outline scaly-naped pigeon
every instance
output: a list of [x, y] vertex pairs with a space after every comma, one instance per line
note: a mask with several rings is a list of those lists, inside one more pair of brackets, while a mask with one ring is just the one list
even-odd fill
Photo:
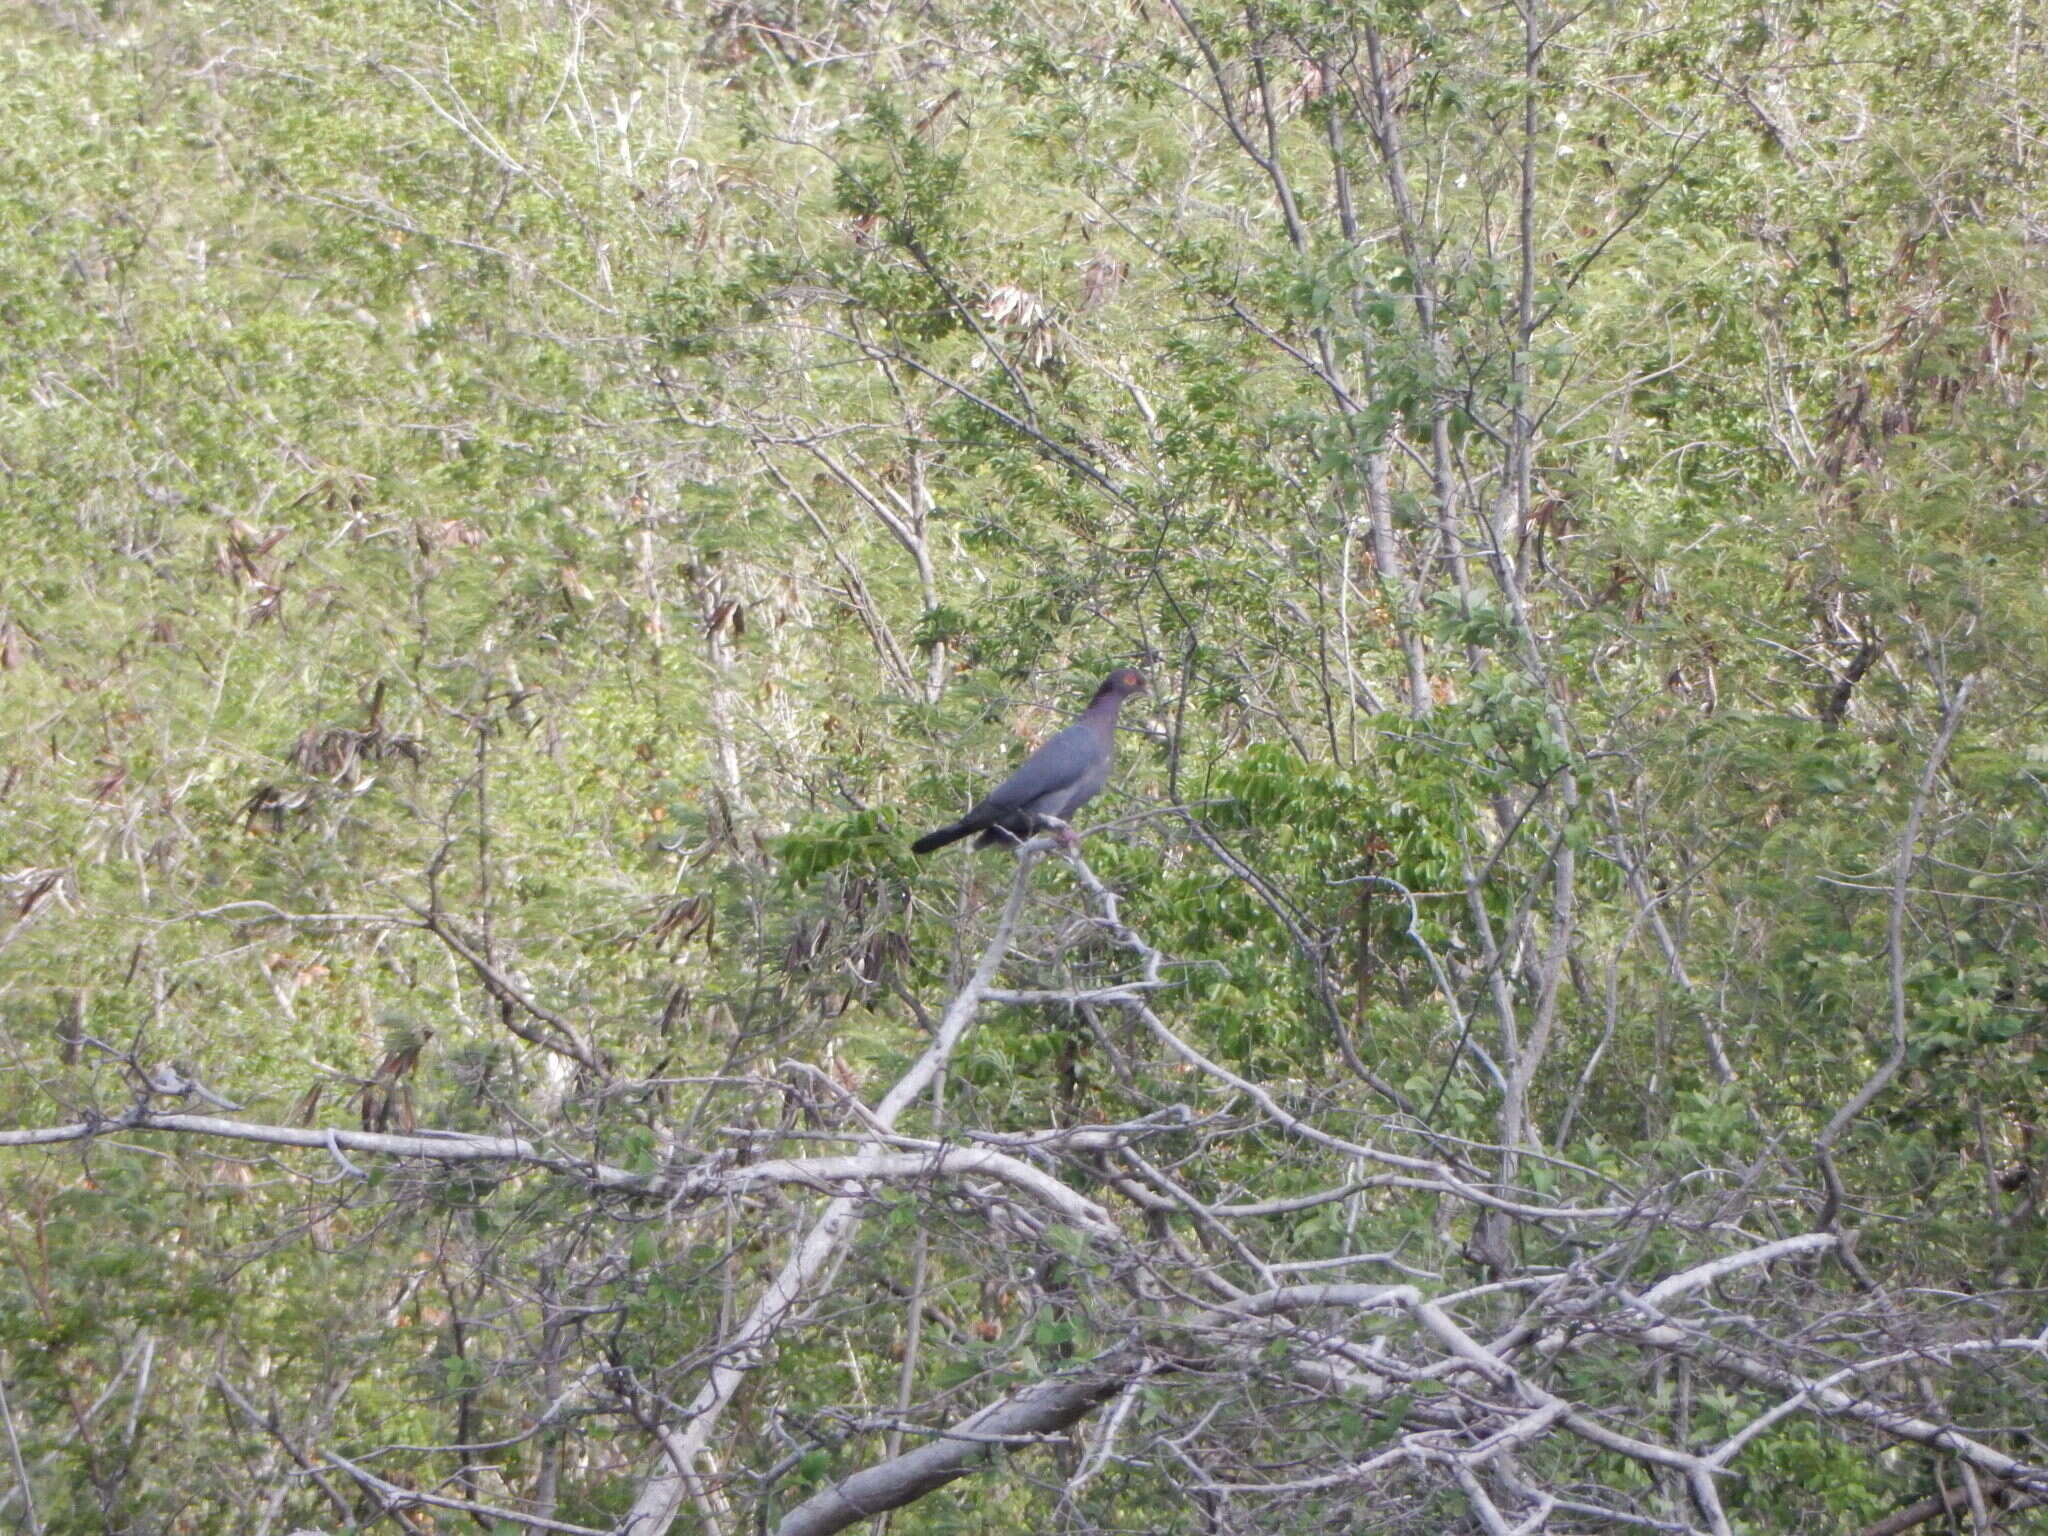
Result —
[[1009, 777], [958, 822], [920, 837], [911, 848], [923, 855], [979, 831], [978, 847], [1021, 842], [1040, 829], [1041, 816], [1068, 821], [1106, 784], [1113, 760], [1116, 718], [1124, 699], [1148, 686], [1140, 673], [1125, 668], [1109, 675], [1079, 718], [1032, 753]]

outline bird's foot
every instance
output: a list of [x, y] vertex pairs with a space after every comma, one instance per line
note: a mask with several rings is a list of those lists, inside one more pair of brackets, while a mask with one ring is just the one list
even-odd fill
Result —
[[1078, 852], [1080, 845], [1080, 837], [1069, 824], [1060, 818], [1046, 816], [1041, 818], [1042, 829], [1051, 833], [1058, 848], [1066, 853]]

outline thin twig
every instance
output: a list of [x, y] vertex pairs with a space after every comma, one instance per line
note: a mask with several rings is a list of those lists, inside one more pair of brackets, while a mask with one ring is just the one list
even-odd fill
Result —
[[1881, 1094], [1905, 1063], [1908, 1045], [1903, 928], [1910, 876], [1917, 859], [1917, 846], [1926, 807], [1966, 707], [1975, 679], [1963, 679], [1945, 709], [1938, 735], [1928, 755], [1898, 843], [1887, 923], [1886, 936], [1891, 1014], [1891, 1050], [1887, 1058], [1847, 1103], [1833, 1115], [1816, 1140], [1815, 1151], [1826, 1178], [1828, 1193], [1820, 1224], [1827, 1227], [1839, 1216], [1844, 1193], [1830, 1153], [1841, 1133]]
[[5, 1356], [0, 1356], [0, 1426], [4, 1426], [10, 1458], [18, 1487], [23, 1497], [25, 1523], [31, 1536], [42, 1536], [42, 1528], [36, 1508], [6, 1391], [6, 1377], [10, 1365]]

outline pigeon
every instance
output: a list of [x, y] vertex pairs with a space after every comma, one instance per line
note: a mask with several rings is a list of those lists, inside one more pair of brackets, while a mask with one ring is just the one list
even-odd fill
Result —
[[957, 822], [927, 834], [912, 844], [913, 853], [926, 854], [979, 831], [976, 847], [1019, 843], [1038, 831], [1047, 816], [1066, 823], [1105, 786], [1112, 765], [1117, 714], [1126, 697], [1147, 687], [1142, 674], [1125, 668], [1109, 675], [1078, 720], [1041, 745], [1000, 785]]

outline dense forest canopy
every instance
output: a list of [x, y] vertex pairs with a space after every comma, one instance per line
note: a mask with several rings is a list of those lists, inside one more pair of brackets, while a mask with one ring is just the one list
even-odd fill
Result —
[[[657, 4], [650, 0], [41, 0], [0, 13], [0, 1267], [0, 1526], [39, 1532], [1166, 1532], [2048, 1531], [2048, 709], [2048, 35], [2020, 0], [1514, 2], [1101, 0]], [[910, 855], [1125, 666], [1148, 674], [1080, 847]]]

